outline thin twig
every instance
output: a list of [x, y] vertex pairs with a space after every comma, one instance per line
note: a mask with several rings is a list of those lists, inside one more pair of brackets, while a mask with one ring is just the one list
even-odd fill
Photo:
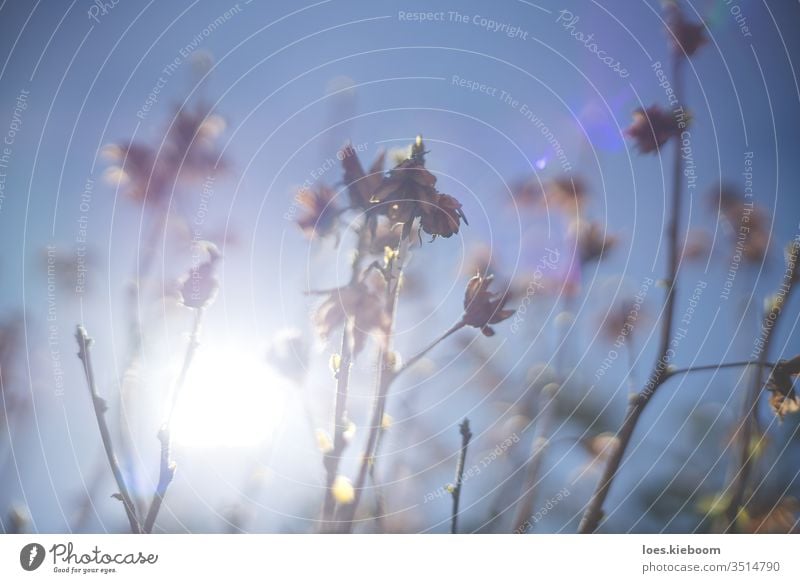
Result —
[[115, 480], [119, 489], [119, 498], [123, 503], [132, 533], [139, 534], [141, 530], [136, 514], [135, 508], [118, 461], [114, 451], [109, 429], [105, 417], [107, 409], [106, 401], [98, 394], [92, 365], [90, 348], [92, 341], [84, 327], [79, 325], [76, 330], [76, 338], [79, 347], [78, 356], [82, 363], [85, 375], [105, 452]]
[[[657, 390], [669, 376], [668, 372], [672, 354], [672, 335], [677, 287], [677, 277], [680, 260], [679, 238], [682, 203], [682, 169], [681, 140], [673, 136], [674, 151], [672, 185], [672, 204], [667, 232], [668, 250], [668, 269], [666, 298], [661, 320], [661, 333], [657, 360], [646, 386], [636, 395], [631, 398], [622, 424], [616, 435], [617, 445], [611, 452], [599, 482], [588, 504], [579, 528], [578, 533], [591, 533], [595, 531], [603, 517], [603, 506], [641, 415]], [[674, 92], [680, 101], [683, 96], [681, 66], [683, 59], [679, 55], [673, 54], [673, 76]], [[678, 101], [675, 110], [682, 110], [684, 102]]]
[[758, 403], [764, 384], [763, 373], [766, 368], [772, 369], [776, 364], [766, 362], [773, 337], [773, 332], [776, 327], [784, 306], [791, 294], [798, 279], [798, 251], [800, 244], [795, 241], [790, 248], [789, 259], [780, 290], [784, 293], [777, 293], [772, 304], [764, 316], [761, 328], [761, 343], [757, 361], [753, 362], [757, 366], [752, 376], [752, 382], [743, 401], [741, 422], [736, 432], [739, 438], [735, 464], [738, 469], [734, 474], [728, 487], [732, 491], [726, 508], [725, 517], [727, 523], [724, 528], [725, 533], [734, 530], [743, 505], [746, 487], [752, 470], [754, 453], [752, 447], [753, 434], [757, 426], [757, 417]]
[[461, 319], [444, 333], [426, 347], [403, 363], [399, 369], [395, 372], [393, 381], [398, 376], [410, 368], [420, 360], [435, 347], [444, 340], [459, 330], [465, 327], [466, 323]]
[[[341, 529], [345, 532], [351, 532], [353, 520], [364, 488], [370, 465], [374, 462], [375, 449], [383, 417], [388, 392], [394, 377], [393, 368], [395, 364], [395, 360], [392, 350], [392, 343], [398, 299], [400, 291], [407, 245], [401, 237], [395, 256], [394, 263], [388, 267], [387, 298], [386, 312], [389, 317], [389, 323], [385, 341], [379, 352], [376, 383], [376, 389], [369, 435], [354, 486], [354, 499], [350, 504], [342, 509], [342, 518], [339, 522]], [[396, 273], [391, 273], [396, 264]]]
[[[339, 369], [336, 373], [336, 396], [334, 408], [334, 428], [333, 447], [331, 451], [323, 455], [323, 463], [326, 473], [326, 488], [321, 515], [321, 530], [326, 532], [333, 530], [336, 507], [336, 503], [333, 493], [333, 485], [337, 476], [343, 453], [347, 445], [347, 441], [344, 436], [349, 424], [347, 417], [347, 404], [351, 367], [353, 359], [352, 349], [353, 335], [351, 328], [354, 323], [350, 321], [346, 321], [343, 327]], [[367, 251], [369, 239], [369, 230], [363, 225], [358, 231], [358, 237], [355, 247], [355, 256], [352, 263], [349, 285], [353, 285], [365, 276], [361, 272], [361, 266]], [[373, 263], [365, 272], [372, 268]]]
[[321, 515], [322, 519], [321, 528], [328, 531], [335, 509], [336, 502], [333, 493], [333, 487], [344, 450], [347, 444], [345, 437], [348, 423], [346, 406], [352, 358], [351, 351], [351, 335], [348, 322], [343, 328], [339, 367], [335, 374], [337, 380], [334, 419], [334, 428], [333, 445], [331, 451], [324, 454], [323, 462], [326, 472], [326, 491]]
[[554, 400], [558, 385], [547, 385], [541, 390], [540, 398], [543, 402], [540, 421], [536, 437], [533, 442], [523, 491], [520, 497], [520, 503], [514, 521], [514, 532], [520, 534], [527, 532], [531, 526], [530, 519], [532, 515], [537, 491], [538, 479], [546, 450], [550, 440], [550, 426], [555, 409]]
[[671, 369], [667, 372], [669, 377], [681, 374], [712, 370], [716, 371], [717, 370], [729, 368], [735, 368], [759, 365], [760, 366], [771, 369], [775, 368], [776, 363], [770, 362], [762, 362], [754, 360], [749, 360], [745, 361], [740, 361], [707, 365], [693, 366], [682, 368]]
[[463, 477], [468, 446], [472, 436], [469, 425], [469, 421], [466, 417], [459, 427], [460, 433], [462, 440], [455, 476], [455, 484], [452, 490], [452, 505], [451, 534], [457, 534], [457, 525], [458, 519], [460, 498], [463, 481]]
[[[376, 473], [376, 465], [373, 461], [369, 468], [369, 477], [373, 487], [375, 496], [375, 515], [376, 529], [378, 533], [385, 533], [385, 523], [384, 518], [386, 513], [385, 498], [381, 485], [378, 480]], [[383, 440], [384, 435], [386, 431], [383, 425], [383, 420], [382, 418], [381, 428], [378, 433], [378, 437], [375, 448], [375, 457], [378, 457]]]
[[196, 308], [194, 312], [194, 321], [180, 373], [173, 388], [165, 421], [158, 433], [158, 438], [161, 444], [159, 477], [155, 492], [144, 523], [144, 533], [151, 533], [167, 491], [174, 477], [176, 469], [176, 462], [172, 459], [171, 442], [171, 428], [174, 411], [180, 395], [184, 386], [188, 372], [199, 344], [199, 334], [204, 312], [203, 308]]

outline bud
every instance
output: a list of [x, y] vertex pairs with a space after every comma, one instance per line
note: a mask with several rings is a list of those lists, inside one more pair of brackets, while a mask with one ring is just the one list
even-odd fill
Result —
[[354, 488], [350, 480], [344, 476], [338, 475], [335, 479], [331, 488], [333, 497], [338, 504], [346, 505], [352, 503], [355, 497], [355, 493]]

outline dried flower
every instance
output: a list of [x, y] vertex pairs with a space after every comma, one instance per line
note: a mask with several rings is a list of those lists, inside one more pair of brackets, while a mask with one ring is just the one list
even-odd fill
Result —
[[643, 304], [644, 298], [641, 294], [618, 296], [603, 317], [598, 327], [607, 339], [619, 345], [630, 340], [634, 333], [634, 327], [646, 325], [649, 319], [647, 311]]
[[683, 11], [676, 2], [669, 2], [666, 7], [667, 17], [668, 35], [674, 51], [679, 55], [689, 57], [693, 56], [696, 51], [708, 41], [705, 31], [705, 24], [701, 22], [699, 23], [692, 23], [686, 19]]
[[344, 505], [352, 503], [355, 497], [355, 491], [351, 481], [343, 475], [337, 475], [331, 488], [333, 496], [337, 503]]
[[103, 155], [115, 164], [106, 169], [104, 176], [107, 181], [124, 186], [123, 195], [141, 203], [149, 199], [155, 202], [160, 202], [161, 195], [165, 195], [164, 178], [160, 165], [156, 166], [156, 154], [154, 150], [146, 145], [131, 142], [127, 144], [113, 144], [103, 147]]
[[785, 415], [800, 411], [800, 398], [795, 391], [794, 386], [794, 380], [800, 373], [800, 355], [788, 360], [780, 360], [772, 370], [768, 381], [767, 388], [771, 392], [770, 403], [775, 414], [782, 420]]
[[163, 161], [179, 169], [184, 176], [199, 178], [205, 178], [210, 171], [218, 171], [225, 167], [225, 162], [214, 146], [216, 140], [226, 127], [224, 118], [211, 112], [210, 105], [199, 101], [193, 109], [190, 105], [185, 105], [177, 109], [168, 133], [163, 152]]
[[316, 311], [314, 318], [318, 333], [323, 339], [327, 339], [333, 330], [338, 328], [346, 323], [352, 332], [353, 350], [354, 355], [359, 354], [365, 345], [368, 335], [375, 332], [385, 335], [388, 330], [389, 318], [385, 311], [382, 296], [365, 281], [358, 281], [326, 293], [326, 298]]
[[641, 153], [650, 153], [656, 151], [671, 138], [676, 136], [681, 132], [675, 118], [656, 104], [646, 109], [638, 108], [633, 112], [633, 122], [626, 130], [626, 134], [635, 141], [636, 145]]
[[534, 174], [529, 177], [520, 179], [512, 183], [510, 188], [513, 199], [518, 205], [529, 206], [540, 203], [543, 197], [545, 186], [538, 175]]
[[309, 239], [325, 237], [335, 231], [338, 217], [340, 213], [335, 203], [336, 191], [324, 184], [319, 184], [316, 189], [304, 188], [297, 192], [295, 199], [303, 208], [305, 212], [295, 221]]
[[207, 253], [208, 258], [198, 265], [192, 267], [189, 274], [182, 279], [180, 290], [182, 305], [192, 309], [203, 309], [212, 303], [216, 296], [219, 285], [214, 273], [217, 261], [222, 257], [214, 243], [204, 241], [196, 244]]
[[452, 196], [444, 194], [436, 194], [433, 199], [431, 208], [422, 207], [421, 226], [422, 230], [434, 237], [441, 236], [447, 238], [459, 232], [461, 219], [467, 224], [467, 220], [462, 210], [462, 206], [460, 202]]
[[768, 251], [770, 236], [770, 226], [766, 214], [761, 208], [745, 198], [744, 194], [736, 186], [722, 183], [712, 189], [711, 198], [713, 210], [719, 212], [727, 224], [735, 245], [737, 254], [741, 254], [743, 261], [754, 264], [761, 264], [764, 260]]
[[360, 209], [369, 209], [372, 205], [371, 200], [375, 192], [379, 189], [384, 177], [383, 172], [385, 157], [385, 151], [379, 152], [369, 169], [369, 173], [365, 173], [356, 152], [349, 143], [341, 150], [340, 155], [344, 172], [344, 183], [347, 188], [351, 206]]
[[215, 147], [215, 140], [226, 127], [223, 118], [213, 113], [205, 103], [198, 103], [194, 109], [184, 106], [177, 110], [163, 142], [156, 148], [134, 142], [107, 145], [102, 153], [115, 164], [103, 173], [107, 180], [125, 186], [125, 195], [141, 203], [149, 200], [158, 204], [169, 197], [178, 178], [193, 179], [205, 179], [208, 175], [225, 169], [226, 163]]
[[574, 236], [576, 243], [580, 260], [582, 264], [587, 264], [599, 260], [613, 248], [617, 244], [618, 240], [616, 236], [608, 234], [606, 228], [598, 222], [581, 220], [579, 218], [570, 225], [570, 233]]
[[587, 197], [587, 189], [584, 183], [580, 178], [568, 176], [564, 176], [548, 181], [545, 186], [544, 197], [547, 205], [553, 205], [560, 209], [569, 216], [574, 216], [580, 214]]
[[468, 282], [464, 299], [464, 313], [461, 319], [466, 325], [479, 328], [486, 337], [493, 336], [494, 332], [490, 325], [499, 323], [511, 317], [515, 310], [509, 309], [503, 309], [509, 298], [507, 292], [500, 294], [490, 292], [488, 288], [493, 280], [493, 275], [486, 276], [479, 273]]
[[412, 149], [411, 156], [393, 168], [377, 190], [372, 195], [370, 202], [376, 205], [379, 212], [387, 217], [392, 225], [403, 224], [402, 238], [409, 238], [415, 220], [420, 217], [422, 230], [434, 237], [441, 236], [446, 238], [458, 233], [461, 219], [467, 224], [461, 203], [452, 196], [440, 193], [435, 189], [436, 177], [426, 169], [424, 159], [425, 152], [423, 140], [419, 136]]

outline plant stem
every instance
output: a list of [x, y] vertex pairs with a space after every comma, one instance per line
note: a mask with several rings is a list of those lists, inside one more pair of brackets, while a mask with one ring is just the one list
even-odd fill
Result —
[[194, 312], [194, 321], [181, 370], [172, 391], [165, 422], [158, 433], [158, 438], [161, 444], [159, 478], [154, 495], [147, 514], [144, 525], [144, 533], [151, 533], [167, 491], [174, 477], [176, 469], [176, 462], [172, 459], [171, 442], [171, 428], [174, 411], [181, 392], [184, 386], [188, 372], [199, 344], [199, 334], [204, 312], [203, 308], [196, 308]]
[[401, 374], [410, 368], [430, 352], [435, 347], [447, 338], [467, 325], [463, 320], [460, 320], [426, 347], [413, 356], [398, 369], [394, 374], [394, 378], [396, 378]]
[[[668, 367], [672, 357], [672, 334], [677, 286], [677, 274], [680, 261], [679, 236], [682, 205], [682, 168], [681, 141], [674, 135], [673, 140], [674, 151], [672, 185], [672, 204], [667, 232], [668, 246], [668, 269], [666, 298], [661, 320], [662, 324], [659, 348], [658, 352], [659, 356], [646, 386], [636, 395], [631, 398], [622, 425], [616, 435], [618, 445], [611, 453], [595, 491], [588, 504], [579, 528], [578, 533], [591, 533], [595, 531], [603, 517], [603, 506], [643, 410], [650, 401], [658, 388], [668, 377]], [[683, 112], [681, 72], [682, 57], [673, 52], [672, 68], [674, 91], [679, 101], [675, 109]]]
[[134, 505], [114, 451], [109, 429], [105, 417], [107, 406], [106, 401], [98, 395], [96, 386], [91, 356], [90, 348], [92, 341], [84, 327], [79, 325], [76, 331], [76, 337], [79, 347], [78, 356], [83, 365], [85, 376], [92, 400], [96, 418], [106, 456], [119, 490], [119, 498], [123, 503], [132, 533], [139, 534], [141, 530]]
[[353, 524], [353, 520], [364, 488], [370, 465], [374, 462], [374, 457], [378, 436], [381, 428], [387, 395], [395, 374], [393, 370], [395, 360], [392, 351], [392, 343], [396, 313], [400, 290], [407, 245], [402, 236], [397, 249], [395, 264], [397, 268], [396, 273], [392, 274], [387, 283], [387, 299], [386, 312], [389, 317], [389, 323], [384, 345], [380, 349], [378, 361], [376, 387], [370, 431], [364, 453], [362, 457], [354, 487], [354, 499], [348, 506], [342, 509], [341, 529], [345, 532], [351, 532]]
[[668, 373], [669, 377], [675, 376], [681, 374], [711, 370], [715, 371], [720, 369], [744, 367], [758, 365], [772, 369], [776, 366], [776, 363], [770, 362], [763, 362], [751, 360], [739, 361], [707, 365], [693, 366], [677, 369], [671, 369]]
[[462, 440], [460, 452], [456, 468], [455, 479], [455, 485], [452, 492], [452, 507], [451, 534], [457, 534], [457, 526], [460, 498], [463, 481], [463, 477], [468, 446], [472, 436], [469, 425], [469, 421], [466, 417], [459, 427]]
[[550, 426], [555, 407], [553, 402], [556, 392], [546, 385], [539, 396], [545, 401], [542, 408], [540, 423], [536, 437], [533, 442], [531, 453], [528, 463], [528, 469], [519, 506], [514, 521], [514, 533], [523, 534], [531, 528], [530, 519], [533, 513], [538, 484], [537, 480], [547, 447], [549, 443]]
[[737, 428], [738, 448], [735, 464], [738, 469], [734, 474], [728, 487], [731, 491], [730, 499], [725, 514], [726, 525], [723, 530], [728, 533], [734, 529], [744, 501], [745, 492], [753, 464], [752, 438], [757, 426], [758, 401], [764, 385], [763, 372], [765, 368], [774, 368], [776, 364], [767, 362], [774, 331], [785, 304], [793, 290], [798, 278], [798, 250], [800, 243], [793, 241], [789, 264], [785, 271], [781, 287], [782, 293], [777, 293], [772, 304], [764, 316], [761, 328], [761, 345], [755, 365], [756, 369], [752, 376], [752, 381], [743, 401], [741, 422]]
[[352, 358], [351, 351], [351, 335], [349, 331], [349, 323], [346, 323], [343, 329], [339, 368], [336, 374], [337, 381], [334, 418], [334, 429], [333, 446], [330, 452], [324, 454], [323, 462], [326, 472], [326, 491], [321, 515], [322, 519], [321, 530], [328, 531], [335, 509], [335, 499], [333, 495], [333, 485], [337, 475], [342, 455], [347, 444], [344, 435], [348, 424], [346, 407]]

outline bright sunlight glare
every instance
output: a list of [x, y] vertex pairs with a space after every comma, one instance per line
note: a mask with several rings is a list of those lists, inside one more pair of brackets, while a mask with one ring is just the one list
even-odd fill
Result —
[[262, 356], [241, 351], [213, 349], [205, 346], [199, 349], [188, 375], [185, 387], [176, 406], [172, 432], [174, 441], [184, 446], [199, 447], [245, 447], [259, 444], [271, 438], [283, 415], [286, 395], [285, 387], [286, 381], [265, 363]]

